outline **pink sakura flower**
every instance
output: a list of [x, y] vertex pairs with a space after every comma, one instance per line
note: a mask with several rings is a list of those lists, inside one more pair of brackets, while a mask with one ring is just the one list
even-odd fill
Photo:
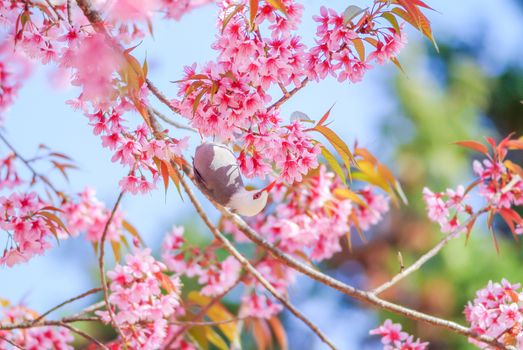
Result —
[[117, 22], [120, 21], [127, 22], [145, 21], [150, 20], [153, 14], [153, 11], [157, 10], [159, 6], [159, 0], [115, 0], [110, 3], [111, 5], [107, 12], [108, 16], [108, 20]]
[[[180, 282], [175, 278], [171, 279], [167, 276], [161, 277], [165, 269], [164, 265], [153, 258], [149, 249], [144, 249], [126, 257], [126, 265], [116, 265], [115, 270], [107, 273], [111, 281], [109, 301], [114, 309], [115, 321], [132, 347], [147, 350], [158, 349], [166, 338], [167, 326], [167, 320], [174, 315], [179, 305]], [[99, 311], [98, 313], [106, 323], [110, 322], [108, 311]], [[162, 294], [162, 288], [168, 292]]]
[[398, 34], [395, 29], [391, 29], [392, 34], [385, 36], [385, 41], [378, 41], [377, 45], [376, 50], [369, 55], [368, 60], [376, 60], [378, 64], [383, 64], [392, 58], [395, 58], [407, 42], [406, 34], [403, 30], [403, 26], [402, 25]]
[[[69, 330], [62, 327], [52, 327], [47, 326], [25, 329], [24, 330], [16, 329], [8, 331], [0, 331], [0, 349], [12, 349], [12, 343], [16, 344], [18, 348], [34, 350], [73, 350], [72, 342], [74, 338]], [[25, 322], [34, 320], [35, 316], [34, 312], [24, 307], [18, 306], [6, 308], [1, 312], [1, 319], [7, 319], [11, 323]]]
[[407, 333], [402, 331], [402, 327], [401, 324], [394, 324], [391, 320], [387, 319], [383, 324], [377, 328], [370, 331], [369, 334], [374, 335], [378, 335], [382, 337], [381, 341], [384, 346], [383, 350], [425, 350], [429, 344], [426, 342], [421, 342], [418, 338], [415, 342], [412, 335], [408, 335]]
[[[94, 189], [86, 188], [79, 196], [77, 200], [67, 202], [62, 205], [63, 216], [64, 222], [68, 228], [69, 232], [72, 236], [77, 236], [81, 233], [85, 231], [87, 240], [95, 242], [99, 241], [104, 230], [111, 211], [105, 207], [105, 205], [96, 198]], [[123, 215], [120, 211], [116, 211], [107, 232], [107, 239], [114, 241], [119, 241], [123, 231]], [[64, 233], [59, 238], [66, 239], [68, 235]]]
[[263, 294], [259, 294], [253, 293], [242, 298], [242, 304], [240, 310], [240, 317], [250, 317], [270, 319], [273, 316], [279, 313], [283, 308], [281, 305], [276, 303], [271, 299], [267, 297]]
[[[475, 299], [467, 304], [464, 311], [467, 320], [470, 324], [472, 329], [476, 330], [480, 334], [484, 334], [499, 339], [502, 343], [507, 339], [499, 336], [507, 332], [511, 332], [513, 329], [519, 333], [523, 323], [523, 309], [521, 306], [521, 293], [519, 284], [513, 285], [504, 279], [501, 283], [493, 283], [491, 280], [486, 287], [477, 291]], [[479, 347], [486, 349], [492, 348], [472, 339], [468, 340]], [[505, 345], [514, 345], [510, 343]]]
[[0, 222], [0, 226], [8, 235], [7, 244], [0, 259], [0, 265], [6, 265], [10, 267], [16, 264], [22, 263], [27, 261], [35, 255], [40, 255], [52, 245], [48, 242], [53, 233], [61, 230], [58, 224], [39, 212], [54, 204], [42, 201], [35, 192], [27, 192], [25, 193], [13, 193], [8, 197], [1, 197], [0, 201], [3, 211]]

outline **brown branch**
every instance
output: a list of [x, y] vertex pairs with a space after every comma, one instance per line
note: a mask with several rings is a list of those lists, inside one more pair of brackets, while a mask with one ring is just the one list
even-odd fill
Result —
[[45, 312], [36, 319], [35, 318], [34, 323], [37, 323], [43, 319], [48, 315], [63, 306], [92, 294], [102, 291], [102, 289], [100, 288], [94, 288], [77, 296], [67, 300], [59, 304]]
[[109, 350], [109, 348], [104, 344], [90, 335], [75, 327], [65, 323], [61, 323], [60, 326], [69, 329], [70, 331], [75, 333], [96, 344], [100, 347], [105, 350]]
[[169, 323], [176, 325], [197, 326], [212, 326], [225, 324], [232, 323], [245, 320], [251, 318], [252, 318], [252, 316], [248, 316], [246, 317], [238, 317], [230, 319], [218, 321], [172, 321]]
[[172, 111], [177, 114], [180, 114], [180, 110], [172, 105], [171, 103], [166, 97], [154, 84], [151, 80], [147, 78], [146, 81], [147, 85], [149, 89], [156, 97], [156, 98], [169, 108]]
[[3, 336], [0, 336], [0, 340], [2, 340], [19, 349], [24, 350], [24, 348], [17, 344], [13, 341], [10, 340]]
[[[364, 291], [348, 285], [325, 274], [297, 260], [293, 257], [281, 251], [262, 237], [245, 222], [242, 218], [216, 203], [212, 198], [207, 197], [216, 208], [228, 219], [233, 223], [253, 242], [260, 247], [264, 249], [284, 264], [309, 277], [314, 280], [339, 291], [362, 302], [372, 305], [381, 309], [387, 310], [402, 316], [446, 329], [458, 334], [473, 338], [484, 343], [488, 344], [500, 349], [508, 349], [510, 348], [490, 337], [478, 334], [472, 330], [457, 323], [436, 317], [381, 299], [371, 292]], [[194, 178], [188, 168], [182, 169], [194, 183]]]
[[377, 287], [372, 290], [371, 293], [378, 295], [382, 293], [406, 277], [420, 268], [429, 260], [439, 253], [450, 241], [458, 236], [463, 230], [467, 229], [468, 225], [473, 222], [482, 214], [487, 211], [484, 209], [479, 211], [474, 214], [464, 223], [458, 227], [452, 232], [442, 239], [438, 244], [428, 251], [417, 260], [410, 266], [394, 276], [393, 278]]
[[329, 339], [325, 336], [321, 330], [308, 319], [274, 288], [252, 264], [240, 253], [236, 249], [226, 237], [215, 227], [206, 214], [187, 183], [177, 170], [177, 168], [175, 168], [181, 184], [194, 206], [197, 212], [216, 238], [223, 244], [225, 248], [254, 278], [294, 315], [301, 320], [327, 345], [332, 349], [336, 349], [336, 348]]
[[103, 294], [104, 301], [111, 320], [113, 324], [126, 344], [127, 341], [122, 331], [119, 326], [115, 321], [114, 314], [108, 299], [108, 288], [105, 275], [104, 263], [105, 243], [106, 238], [109, 227], [112, 221], [120, 203], [126, 191], [121, 191], [115, 203], [108, 219], [105, 225], [100, 241], [100, 253], [98, 261], [99, 265], [99, 270]]
[[197, 129], [181, 124], [169, 118], [165, 115], [159, 111], [152, 107], [149, 107], [150, 111], [156, 115], [159, 118], [168, 124], [173, 126], [176, 128], [186, 130], [193, 132], [198, 132]]
[[90, 322], [100, 322], [100, 319], [97, 317], [79, 317], [75, 318], [65, 318], [56, 321], [52, 320], [42, 321], [35, 323], [31, 320], [17, 323], [9, 324], [0, 324], [0, 330], [5, 331], [17, 329], [24, 329], [41, 327], [52, 326], [61, 326], [62, 323]]
[[306, 86], [310, 80], [308, 79], [310, 78], [307, 78], [303, 79], [300, 85], [301, 86], [296, 86], [295, 88], [283, 95], [280, 99], [270, 106], [268, 108], [269, 111], [273, 109], [277, 109], [288, 100], [293, 97], [296, 93]]

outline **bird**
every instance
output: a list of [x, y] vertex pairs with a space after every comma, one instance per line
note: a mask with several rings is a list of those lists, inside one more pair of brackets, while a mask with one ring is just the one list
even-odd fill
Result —
[[265, 207], [267, 203], [269, 192], [273, 187], [275, 182], [260, 190], [249, 190], [245, 188], [237, 160], [231, 149], [222, 144], [208, 142], [204, 142], [197, 147], [193, 159], [193, 171], [197, 186], [215, 201], [221, 205], [229, 208], [234, 212], [242, 216], [254, 216], [260, 213]]

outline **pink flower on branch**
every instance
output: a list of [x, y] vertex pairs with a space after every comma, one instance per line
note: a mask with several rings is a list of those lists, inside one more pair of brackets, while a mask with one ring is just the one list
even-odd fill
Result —
[[428, 346], [428, 342], [423, 342], [418, 338], [415, 342], [412, 335], [408, 335], [408, 333], [402, 331], [402, 325], [393, 323], [389, 318], [379, 327], [368, 332], [372, 335], [377, 335], [381, 336], [381, 341], [384, 347], [382, 348], [385, 350], [425, 350]]

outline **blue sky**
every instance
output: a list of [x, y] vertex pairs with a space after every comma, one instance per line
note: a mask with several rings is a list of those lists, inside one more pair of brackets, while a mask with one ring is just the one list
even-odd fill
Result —
[[[118, 181], [125, 172], [121, 166], [110, 162], [111, 153], [101, 147], [99, 138], [93, 135], [85, 117], [80, 113], [74, 111], [63, 102], [78, 95], [78, 91], [73, 88], [57, 90], [49, 83], [50, 68], [37, 68], [22, 90], [14, 106], [8, 111], [5, 125], [7, 137], [24, 156], [31, 156], [39, 144], [43, 143], [55, 150], [65, 152], [76, 160], [81, 170], [71, 172], [70, 184], [60, 183], [61, 187], [72, 192], [80, 192], [86, 185], [96, 188], [99, 198], [111, 207], [118, 194]], [[381, 156], [378, 129], [381, 117], [395, 109], [395, 101], [390, 95], [385, 81], [395, 72], [395, 68], [390, 65], [375, 67], [359, 85], [339, 84], [332, 79], [316, 84], [311, 84], [283, 107], [283, 114], [288, 115], [295, 110], [303, 111], [313, 118], [318, 118], [334, 103], [337, 103], [331, 115], [334, 121], [332, 126], [349, 144], [355, 139]], [[466, 1], [427, 1], [441, 13], [427, 13], [433, 24], [436, 39], [474, 42], [479, 35], [485, 39], [485, 51], [479, 62], [488, 72], [495, 73], [506, 63], [519, 61], [523, 53], [522, 40], [523, 26], [521, 9], [509, 0], [490, 1], [486, 0]], [[0, 269], [0, 297], [16, 301], [23, 300], [30, 307], [41, 311], [92, 287], [96, 277], [95, 258], [91, 245], [80, 237], [63, 242], [43, 256], [32, 259], [29, 263], [8, 269]], [[216, 33], [214, 16], [216, 9], [213, 5], [191, 12], [180, 22], [158, 22], [153, 40], [147, 39], [136, 51], [148, 57], [150, 77], [167, 95], [174, 96], [177, 88], [170, 81], [179, 79], [184, 65], [211, 60], [216, 56], [210, 47]], [[161, 188], [146, 196], [125, 196], [122, 207], [130, 220], [153, 249], [157, 249], [162, 236], [170, 226], [197, 219], [189, 204], [181, 201], [175, 191], [169, 190], [167, 198]], [[300, 297], [300, 292], [295, 290], [298, 302], [311, 317], [335, 336], [336, 343], [343, 349], [356, 348], [339, 324], [362, 324], [362, 334], [373, 325], [373, 316], [337, 307], [342, 302], [332, 291], [324, 291], [315, 297], [331, 300], [327, 307], [318, 308], [314, 302]], [[344, 2], [304, 0], [306, 9], [301, 34], [310, 46], [316, 26], [311, 18], [323, 3], [343, 11]], [[417, 32], [409, 31], [409, 45], [415, 48], [422, 39]], [[88, 303], [88, 299], [64, 309], [65, 313], [77, 310]], [[351, 4], [368, 5], [369, 1], [351, 1]], [[291, 322], [292, 329], [301, 330], [300, 325]], [[333, 319], [342, 320], [335, 328], [332, 324]], [[212, 214], [217, 215], [210, 207], [206, 206]], [[404, 66], [408, 76], [410, 67]], [[317, 343], [313, 348], [322, 348]]]

